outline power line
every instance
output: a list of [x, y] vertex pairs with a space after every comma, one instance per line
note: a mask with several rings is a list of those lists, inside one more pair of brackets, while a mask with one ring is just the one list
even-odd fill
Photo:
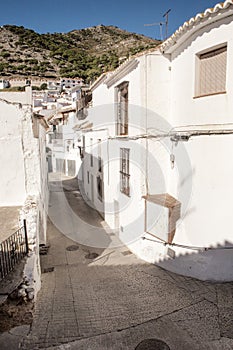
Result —
[[[233, 246], [225, 247], [202, 247], [192, 246], [180, 244], [174, 243], [170, 243], [154, 239], [146, 238], [148, 237], [143, 236], [142, 239], [161, 244], [165, 246], [171, 246], [188, 249], [193, 250], [203, 251], [216, 250], [233, 250]], [[148, 232], [145, 233], [149, 234], [154, 237], [154, 235]]]

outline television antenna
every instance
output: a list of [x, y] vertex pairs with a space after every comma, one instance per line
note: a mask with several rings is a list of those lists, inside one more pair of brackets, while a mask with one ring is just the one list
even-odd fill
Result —
[[169, 17], [168, 19], [169, 14], [171, 11], [171, 9], [168, 10], [168, 12], [167, 10], [163, 16], [164, 19], [165, 17], [166, 31], [166, 35], [165, 39], [169, 38], [168, 37], [168, 27]]
[[165, 23], [166, 22], [156, 22], [158, 23], [144, 24], [144, 26], [155, 26], [159, 25], [160, 27], [160, 40], [163, 41], [163, 28], [162, 28]]
[[169, 14], [171, 10], [170, 8], [169, 10], [164, 13], [163, 18], [165, 18], [165, 22], [160, 22], [148, 24], [144, 24], [144, 26], [155, 26], [159, 25], [160, 27], [160, 38], [162, 42], [163, 40], [163, 25], [167, 26], [166, 27], [166, 30], [165, 41], [168, 37], [168, 28], [169, 18]]

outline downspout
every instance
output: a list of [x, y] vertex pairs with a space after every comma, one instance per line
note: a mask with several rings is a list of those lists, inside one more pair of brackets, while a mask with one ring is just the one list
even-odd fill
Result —
[[[148, 70], [147, 60], [148, 56], [146, 53], [145, 58], [145, 101], [146, 115], [145, 113], [146, 121], [145, 126], [146, 130], [146, 134], [147, 134], [148, 124], [148, 114], [147, 110], [148, 106], [148, 100], [147, 102], [148, 96], [147, 97], [148, 90], [147, 86], [148, 80], [148, 75], [147, 68]], [[148, 138], [146, 138], [146, 176], [145, 180], [146, 192], [146, 196], [148, 196]], [[145, 198], [145, 209], [144, 214], [145, 212], [144, 219], [144, 232], [147, 232], [147, 202]]]

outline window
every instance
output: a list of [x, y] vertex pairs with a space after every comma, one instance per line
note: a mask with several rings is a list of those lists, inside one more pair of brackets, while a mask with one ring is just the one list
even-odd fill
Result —
[[222, 47], [214, 49], [210, 51], [197, 55], [197, 77], [196, 92], [196, 96], [202, 96], [220, 93], [224, 93], [226, 89], [226, 75], [227, 53], [227, 47], [226, 45]]
[[98, 198], [101, 202], [102, 201], [103, 193], [103, 184], [102, 180], [100, 176], [97, 176], [97, 186]]
[[127, 135], [128, 133], [128, 86], [129, 82], [123, 82], [123, 83], [116, 87], [115, 93], [116, 105], [116, 134], [119, 135]]
[[101, 172], [102, 172], [102, 165], [101, 150], [101, 139], [98, 139], [98, 171]]
[[93, 167], [93, 140], [91, 137], [90, 142], [90, 166]]
[[120, 151], [120, 191], [128, 196], [130, 195], [130, 187], [129, 182], [130, 178], [129, 169], [129, 156], [130, 150], [127, 148], [121, 148]]
[[90, 174], [88, 170], [87, 172], [87, 179], [88, 185], [90, 182]]

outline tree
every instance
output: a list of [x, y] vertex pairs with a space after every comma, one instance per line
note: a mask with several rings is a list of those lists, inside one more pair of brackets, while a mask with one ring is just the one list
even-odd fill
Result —
[[40, 90], [46, 90], [47, 88], [47, 83], [42, 83], [40, 87]]

